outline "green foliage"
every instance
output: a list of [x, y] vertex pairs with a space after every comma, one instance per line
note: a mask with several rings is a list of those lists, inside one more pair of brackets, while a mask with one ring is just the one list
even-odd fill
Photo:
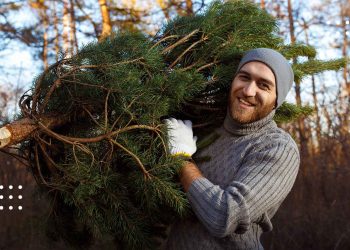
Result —
[[307, 45], [296, 43], [297, 44], [289, 45], [284, 45], [280, 50], [280, 51], [287, 59], [291, 59], [295, 58], [299, 56], [303, 56], [312, 59], [316, 57], [316, 50], [314, 47]]
[[[92, 235], [96, 237], [113, 236], [123, 249], [150, 249], [155, 247], [155, 236], [159, 234], [159, 228], [170, 223], [176, 218], [187, 215], [188, 203], [177, 179], [177, 173], [183, 160], [169, 156], [167, 148], [167, 129], [161, 120], [168, 116], [191, 120], [197, 125], [195, 130], [203, 147], [216, 139], [215, 135], [204, 137], [215, 128], [221, 125], [226, 113], [228, 91], [240, 59], [246, 50], [258, 47], [274, 48], [291, 58], [299, 56], [315, 57], [315, 49], [302, 45], [286, 46], [276, 34], [276, 22], [272, 17], [248, 1], [232, 1], [227, 3], [215, 2], [203, 13], [188, 17], [179, 17], [168, 23], [157, 36], [151, 39], [138, 32], [119, 32], [99, 43], [91, 43], [84, 46], [77, 54], [70, 58], [63, 58], [35, 79], [32, 96], [23, 97], [22, 114], [38, 121], [43, 117], [54, 114], [66, 118], [66, 123], [52, 131], [47, 129], [40, 134], [36, 134], [29, 143], [24, 144], [30, 151], [34, 175], [43, 189], [48, 190], [54, 204], [54, 211], [51, 215], [51, 235], [61, 236], [72, 245], [79, 246], [82, 238], [75, 235]], [[311, 59], [294, 67], [296, 78], [300, 79], [305, 75], [337, 68], [341, 62], [321, 62]], [[276, 121], [281, 122], [310, 112], [310, 108], [301, 108], [285, 103], [277, 112]], [[70, 235], [65, 229], [75, 232]]]
[[343, 59], [338, 59], [325, 61], [313, 59], [311, 59], [307, 61], [302, 63], [298, 63], [293, 65], [294, 76], [296, 82], [301, 82], [304, 77], [322, 72], [332, 70], [330, 71], [335, 71], [339, 70], [345, 66], [347, 62], [346, 59], [342, 58]]
[[295, 120], [300, 117], [305, 116], [311, 115], [314, 111], [313, 107], [307, 106], [302, 106], [302, 107], [292, 104], [285, 102], [279, 107], [279, 108], [276, 113], [274, 120], [278, 123], [282, 123], [289, 122]]

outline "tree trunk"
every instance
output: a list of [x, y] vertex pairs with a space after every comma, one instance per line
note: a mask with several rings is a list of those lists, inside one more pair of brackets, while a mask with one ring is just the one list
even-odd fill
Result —
[[102, 33], [99, 39], [99, 40], [103, 40], [103, 39], [111, 34], [112, 29], [110, 17], [109, 10], [106, 3], [106, 0], [98, 0], [100, 8], [102, 19], [102, 24], [103, 22], [102, 29]]
[[[29, 118], [24, 118], [11, 123], [6, 125], [0, 128], [0, 148], [2, 148], [16, 144], [30, 138], [34, 133], [35, 131], [40, 130], [39, 123]], [[59, 126], [66, 123], [67, 119], [61, 116], [48, 116], [40, 118], [40, 123], [49, 129]]]
[[69, 9], [68, 0], [64, 0], [63, 3], [63, 35], [62, 33], [63, 41], [63, 51], [69, 55], [71, 54], [70, 51], [69, 32], [70, 24]]
[[265, 10], [265, 1], [263, 0], [261, 0], [260, 4], [261, 8]]
[[59, 40], [60, 36], [58, 28], [58, 21], [59, 23], [57, 12], [57, 8], [56, 1], [53, 1], [53, 15], [54, 35], [55, 33], [54, 41], [55, 55], [56, 63], [59, 59], [59, 57], [60, 47]]
[[[317, 96], [315, 79], [314, 75], [311, 75], [312, 91], [313, 100], [315, 109], [316, 117], [316, 135], [317, 147], [319, 147], [321, 142], [320, 143], [321, 135], [321, 126], [319, 110], [318, 104], [318, 100]], [[304, 19], [303, 28], [305, 33], [305, 37], [306, 45], [309, 45], [308, 26]], [[315, 146], [313, 146], [312, 150], [315, 154], [316, 149]]]
[[78, 51], [78, 46], [76, 33], [76, 29], [75, 14], [74, 5], [73, 0], [70, 0], [70, 32], [71, 50], [72, 55], [73, 54]]
[[[343, 74], [344, 88], [345, 98], [341, 98], [344, 99], [340, 101], [344, 102], [340, 105], [345, 105], [344, 112], [345, 117], [342, 119], [344, 123], [342, 127], [344, 131], [349, 131], [348, 117], [346, 116], [349, 114], [350, 108], [350, 83], [347, 78], [348, 76], [347, 69], [347, 65], [346, 65], [343, 70]], [[346, 58], [348, 53], [348, 41], [346, 17], [346, 8], [347, 7], [342, 4], [340, 5], [341, 9], [341, 25], [343, 38], [342, 51], [342, 55], [345, 59]], [[348, 100], [348, 102], [346, 102], [346, 97]]]
[[192, 15], [193, 13], [193, 5], [192, 0], [186, 0], [186, 9], [187, 15]]
[[43, 63], [44, 65], [44, 69], [47, 69], [49, 65], [48, 64], [48, 32], [49, 22], [47, 14], [45, 8], [39, 10], [40, 12], [41, 19], [43, 23], [44, 28], [43, 39], [42, 56]]
[[[304, 119], [299, 117], [298, 122], [298, 129], [300, 144], [300, 149], [302, 157], [306, 157], [310, 154], [308, 154], [307, 140], [305, 132]], [[291, 44], [295, 44], [296, 40], [294, 28], [294, 20], [292, 10], [291, 0], [288, 0], [288, 9], [289, 27], [291, 40]], [[297, 105], [301, 106], [302, 102], [301, 100], [300, 81], [295, 81], [295, 87], [296, 101]], [[293, 62], [293, 63], [297, 63], [296, 57], [295, 59], [294, 57]]]

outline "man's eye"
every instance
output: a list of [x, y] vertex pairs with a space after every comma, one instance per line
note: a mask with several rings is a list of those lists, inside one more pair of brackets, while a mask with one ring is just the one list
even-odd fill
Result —
[[249, 80], [249, 77], [245, 75], [241, 75], [238, 77], [242, 80]]
[[260, 83], [260, 88], [264, 90], [269, 90], [270, 88], [270, 86], [266, 83]]

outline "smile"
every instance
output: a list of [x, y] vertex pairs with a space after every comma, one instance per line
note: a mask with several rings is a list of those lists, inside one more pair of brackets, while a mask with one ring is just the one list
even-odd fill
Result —
[[239, 98], [238, 99], [239, 103], [244, 105], [245, 106], [253, 107], [256, 106], [256, 105], [244, 100], [245, 99]]

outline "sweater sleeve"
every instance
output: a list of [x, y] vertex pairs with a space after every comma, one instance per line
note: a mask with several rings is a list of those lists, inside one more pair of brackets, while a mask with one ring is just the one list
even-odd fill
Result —
[[243, 233], [248, 230], [250, 223], [259, 221], [268, 210], [281, 203], [290, 191], [295, 180], [298, 170], [300, 161], [298, 149], [293, 143], [270, 143], [262, 146], [246, 155], [243, 162], [230, 185], [224, 188], [214, 184], [205, 178], [200, 178], [192, 182], [187, 194], [188, 198], [193, 209], [198, 218], [212, 235], [218, 237], [224, 237], [233, 233]]

